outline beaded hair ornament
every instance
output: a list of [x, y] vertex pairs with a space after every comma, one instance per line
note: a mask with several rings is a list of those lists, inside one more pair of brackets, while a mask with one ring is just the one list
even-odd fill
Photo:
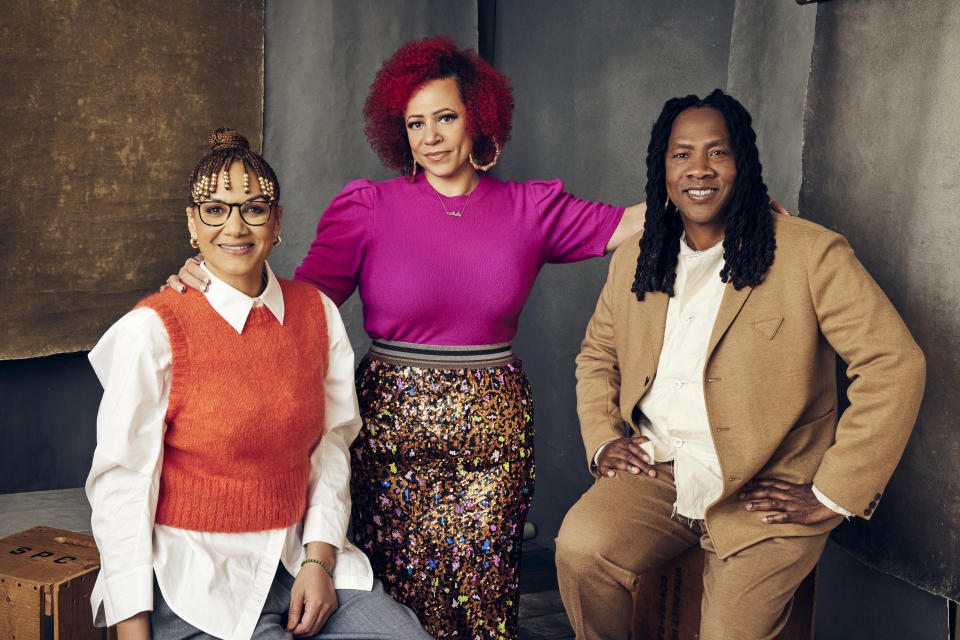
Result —
[[279, 185], [275, 173], [262, 157], [250, 150], [248, 140], [236, 130], [224, 126], [212, 131], [208, 139], [212, 151], [200, 161], [190, 175], [189, 182], [192, 204], [197, 204], [208, 199], [217, 189], [218, 175], [222, 174], [223, 186], [226, 191], [232, 189], [228, 170], [234, 162], [240, 162], [244, 171], [242, 188], [245, 194], [250, 194], [250, 180], [249, 173], [255, 173], [261, 191], [272, 203], [279, 198]]

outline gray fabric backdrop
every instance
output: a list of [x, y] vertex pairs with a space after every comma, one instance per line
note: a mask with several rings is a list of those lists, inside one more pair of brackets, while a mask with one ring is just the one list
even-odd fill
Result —
[[[954, 391], [960, 372], [960, 266], [954, 253], [960, 239], [955, 197], [960, 196], [960, 117], [960, 6], [954, 1], [862, 0], [820, 5], [805, 120], [801, 212], [845, 235], [863, 262], [899, 310], [927, 356], [927, 387], [920, 417], [904, 457], [871, 523], [855, 520], [839, 530], [834, 538], [869, 564], [938, 594], [960, 601], [960, 440], [956, 436], [956, 421], [960, 411], [960, 396]], [[897, 380], [890, 380], [890, 393], [897, 393]]]
[[[297, 0], [267, 3], [265, 14], [265, 137], [264, 154], [279, 175], [284, 193], [283, 245], [272, 255], [271, 264], [281, 276], [291, 277], [310, 247], [321, 212], [346, 183], [357, 178], [384, 179], [397, 175], [383, 167], [365, 139], [362, 109], [369, 87], [382, 62], [408, 40], [446, 34], [461, 46], [477, 48], [477, 5], [475, 1], [407, 0], [401, 3], [364, 0], [345, 2], [316, 2]], [[357, 355], [364, 354], [369, 342], [363, 331], [361, 308], [356, 294], [340, 308]]]
[[[196, 161], [207, 151], [206, 135], [225, 122], [247, 134], [254, 149], [260, 149], [263, 87], [263, 0], [245, 0], [217, 6], [202, 0], [66, 3], [53, 0], [11, 0], [3, 3], [0, 56], [5, 90], [0, 95], [0, 125], [6, 162], [0, 176], [4, 231], [0, 236], [0, 253], [6, 264], [0, 276], [0, 358], [25, 358], [90, 349], [109, 326], [145, 294], [156, 289], [170, 266], [190, 256], [184, 209], [187, 199], [185, 182]], [[226, 37], [208, 37], [213, 22]]]
[[[516, 102], [513, 138], [495, 172], [501, 179], [562, 178], [566, 189], [582, 197], [625, 206], [644, 200], [646, 148], [650, 129], [666, 98], [691, 93], [703, 94], [726, 84], [728, 52], [734, 8], [733, 0], [707, 2], [666, 0], [639, 2], [583, 2], [565, 0], [550, 2], [503, 2], [498, 4], [495, 65], [512, 79]], [[590, 484], [576, 412], [574, 360], [606, 274], [607, 258], [574, 264], [547, 265], [539, 277], [523, 313], [515, 345], [532, 381], [536, 419], [537, 488], [530, 517], [541, 528], [540, 542], [551, 545], [567, 508]]]

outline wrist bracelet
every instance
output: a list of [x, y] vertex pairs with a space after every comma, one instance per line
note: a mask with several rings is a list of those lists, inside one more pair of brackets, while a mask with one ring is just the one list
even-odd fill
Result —
[[321, 560], [309, 558], [303, 560], [300, 566], [302, 567], [308, 563], [315, 563], [321, 566], [322, 569], [327, 573], [331, 580], [333, 580], [333, 572], [327, 564]]

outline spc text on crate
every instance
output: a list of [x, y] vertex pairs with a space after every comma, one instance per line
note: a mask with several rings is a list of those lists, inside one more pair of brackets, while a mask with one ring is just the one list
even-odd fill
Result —
[[51, 527], [40, 526], [0, 539], [0, 640], [101, 640], [116, 637], [112, 630], [97, 629], [93, 626], [90, 604], [90, 596], [99, 568], [99, 554], [92, 537]]

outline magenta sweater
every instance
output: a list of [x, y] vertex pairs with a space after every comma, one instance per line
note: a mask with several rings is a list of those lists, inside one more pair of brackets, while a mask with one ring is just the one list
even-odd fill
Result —
[[[471, 196], [439, 197], [421, 174], [412, 184], [402, 177], [378, 182], [366, 180], [352, 181], [336, 196], [321, 217], [314, 242], [294, 278], [316, 286], [340, 305], [358, 288], [364, 308], [364, 327], [370, 337], [423, 344], [446, 345], [479, 345], [510, 341], [515, 335], [520, 311], [544, 262], [570, 262], [601, 255], [623, 213], [623, 208], [581, 200], [563, 191], [562, 181], [502, 182], [483, 174]], [[440, 198], [448, 211], [459, 210], [467, 203], [461, 218], [445, 214]]]

